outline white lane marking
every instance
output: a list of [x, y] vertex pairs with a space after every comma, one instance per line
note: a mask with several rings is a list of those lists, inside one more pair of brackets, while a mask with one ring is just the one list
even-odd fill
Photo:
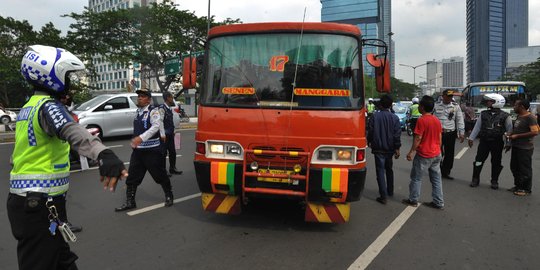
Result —
[[378, 255], [382, 250], [406, 222], [418, 208], [421, 204], [417, 207], [407, 206], [402, 212], [377, 238], [348, 268], [348, 270], [361, 269], [366, 269], [369, 265]]
[[106, 147], [111, 148], [117, 148], [125, 146], [123, 145], [115, 145], [107, 146], [106, 144]]
[[[132, 216], [150, 211], [164, 207], [164, 203], [161, 203], [153, 205], [147, 207], [128, 212], [127, 211], [127, 215]], [[189, 200], [195, 198], [200, 197], [201, 195], [201, 193], [198, 193], [180, 198], [174, 200], [174, 203], [177, 203]]]
[[470, 147], [464, 147], [455, 157], [455, 159], [460, 159], [465, 153], [469, 148]]

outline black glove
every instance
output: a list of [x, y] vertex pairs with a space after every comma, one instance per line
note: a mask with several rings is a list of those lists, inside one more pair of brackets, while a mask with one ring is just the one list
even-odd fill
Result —
[[100, 175], [107, 177], [120, 177], [122, 171], [126, 169], [122, 161], [117, 157], [113, 151], [109, 149], [106, 149], [100, 152], [98, 156], [99, 164]]

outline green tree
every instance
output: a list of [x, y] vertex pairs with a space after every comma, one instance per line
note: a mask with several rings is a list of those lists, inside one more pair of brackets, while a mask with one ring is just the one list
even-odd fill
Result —
[[5, 18], [0, 16], [0, 78], [2, 78], [2, 82], [0, 85], [0, 102], [7, 107], [18, 107], [22, 105], [26, 96], [30, 94], [30, 88], [24, 81], [20, 73], [20, 67], [21, 59], [26, 50], [26, 47], [34, 42], [36, 37], [36, 33], [27, 21], [17, 21], [10, 17]]
[[414, 96], [415, 98], [415, 93], [420, 89], [416, 85], [404, 82], [403, 81], [393, 77], [391, 77], [391, 89], [392, 89], [391, 93], [390, 93], [394, 100], [411, 100]]
[[502, 80], [508, 80], [521, 81], [525, 83], [530, 93], [535, 100], [539, 94], [540, 96], [540, 57], [536, 61], [520, 67], [515, 71], [502, 77]]
[[26, 51], [28, 46], [36, 44], [42, 44], [52, 46], [65, 48], [67, 46], [65, 38], [60, 35], [61, 31], [55, 28], [53, 24], [49, 22], [44, 26], [38, 32], [34, 31], [32, 26], [26, 20], [18, 21], [10, 17], [5, 18], [0, 16], [0, 78], [2, 78], [2, 84], [0, 84], [0, 101], [7, 107], [21, 107], [25, 102], [27, 96], [31, 95], [31, 87], [25, 81], [20, 72], [20, 65], [22, 57]]
[[[192, 51], [202, 50], [204, 45], [203, 41], [207, 30], [207, 22], [206, 17], [197, 17], [193, 12], [177, 9], [171, 1], [142, 7], [138, 6], [133, 8], [114, 10], [96, 13], [87, 9], [81, 14], [72, 13], [67, 15], [77, 21], [71, 25], [72, 30], [68, 32], [67, 36], [71, 44], [78, 44], [72, 48], [91, 63], [93, 56], [100, 55], [106, 60], [113, 63], [119, 63], [125, 66], [135, 63], [140, 63], [140, 67], [146, 78], [151, 77], [156, 78], [161, 91], [167, 91], [171, 84], [180, 79], [180, 75], [164, 76], [163, 71], [165, 60]], [[240, 21], [228, 19], [218, 24], [211, 18], [211, 25], [228, 24]]]

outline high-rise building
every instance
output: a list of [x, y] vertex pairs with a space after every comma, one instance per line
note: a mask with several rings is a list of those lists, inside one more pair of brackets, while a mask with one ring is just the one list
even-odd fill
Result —
[[519, 47], [528, 47], [528, 0], [506, 0], [506, 43], [507, 49]]
[[467, 58], [467, 81], [472, 82], [489, 81], [498, 80], [504, 74], [506, 62], [507, 49], [513, 47], [522, 47], [527, 46], [528, 33], [528, 0], [467, 0], [466, 4]]
[[[128, 89], [140, 88], [142, 86], [154, 90], [155, 81], [148, 78], [143, 79], [141, 76], [141, 66], [138, 62], [133, 62], [128, 66], [124, 66], [118, 63], [113, 63], [109, 62], [100, 55], [95, 55], [92, 60], [96, 69], [96, 76], [90, 79], [90, 86], [91, 86], [99, 90], [104, 90], [114, 92], [124, 91]], [[101, 12], [120, 9], [131, 8], [138, 6], [145, 6], [154, 3], [162, 2], [162, 0], [88, 0], [88, 10], [95, 12]]]
[[443, 73], [442, 62], [434, 60], [430, 61], [427, 61], [426, 66], [426, 83], [424, 93], [426, 95], [433, 95], [433, 94], [441, 91], [442, 87], [442, 81]]
[[[394, 46], [390, 43], [391, 35], [388, 34], [391, 33], [391, 0], [321, 0], [322, 5], [321, 14], [321, 21], [326, 22], [336, 22], [357, 25], [361, 31], [364, 38], [376, 38], [384, 40], [389, 46], [389, 52], [391, 63], [391, 74], [393, 74], [394, 66], [393, 56]], [[365, 47], [363, 51], [362, 59], [364, 59], [364, 69], [367, 74], [374, 75], [374, 70], [365, 62], [365, 55], [368, 53], [379, 53], [376, 47]]]
[[464, 61], [463, 57], [453, 57], [446, 59], [442, 59], [442, 84], [443, 88], [446, 87], [464, 87], [464, 81], [463, 79], [464, 75]]

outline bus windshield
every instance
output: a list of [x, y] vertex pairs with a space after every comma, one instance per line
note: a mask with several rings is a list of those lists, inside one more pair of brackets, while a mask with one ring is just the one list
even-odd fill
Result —
[[473, 84], [469, 85], [464, 93], [464, 97], [470, 104], [469, 106], [478, 108], [486, 106], [482, 103], [484, 95], [490, 93], [496, 93], [504, 96], [506, 100], [504, 108], [512, 108], [514, 103], [516, 99], [521, 98], [525, 98], [526, 92], [525, 85], [522, 83], [516, 83], [514, 84], [501, 82], [499, 85], [495, 82], [492, 84], [483, 83], [479, 84]]
[[359, 40], [351, 36], [307, 33], [301, 37], [296, 33], [278, 33], [274, 34], [257, 34], [217, 37], [209, 41], [206, 76], [201, 97], [201, 104], [209, 106], [244, 107], [291, 107], [295, 109], [339, 109], [354, 110], [363, 106], [362, 84]]

